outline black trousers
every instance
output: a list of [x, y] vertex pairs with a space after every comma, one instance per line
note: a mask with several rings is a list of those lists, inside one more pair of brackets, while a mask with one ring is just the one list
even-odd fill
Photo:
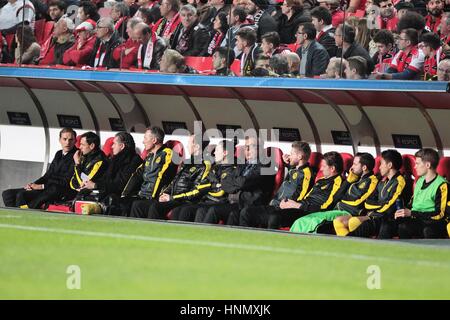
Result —
[[183, 202], [176, 201], [160, 202], [155, 201], [151, 201], [150, 206], [147, 213], [147, 218], [152, 219], [159, 219], [164, 220], [167, 218], [167, 214], [173, 209], [182, 205], [183, 205]]
[[[172, 215], [171, 219], [174, 220], [180, 221], [197, 222], [201, 222], [203, 221], [197, 221], [196, 218], [197, 210], [198, 210], [204, 207], [208, 208], [213, 205], [216, 205], [211, 203], [199, 202], [200, 203], [192, 204], [184, 204], [173, 209], [172, 211]], [[200, 216], [199, 215], [199, 220], [200, 220]]]
[[310, 212], [306, 212], [300, 209], [281, 209], [271, 206], [254, 206], [245, 208], [240, 211], [239, 224], [240, 226], [251, 227], [257, 227], [273, 229], [278, 229], [284, 227], [289, 227], [298, 219], [308, 214]]
[[138, 198], [131, 202], [129, 213], [128, 217], [141, 218], [148, 218], [148, 214], [151, 207], [157, 200], [150, 199]]
[[396, 224], [395, 228], [396, 227], [399, 238], [404, 239], [418, 238], [435, 239], [446, 238], [448, 237], [446, 229], [447, 222], [443, 219], [439, 220], [429, 220], [415, 219], [408, 217], [395, 220]]
[[60, 200], [64, 197], [72, 198], [77, 194], [57, 186], [51, 185], [42, 190], [26, 190], [22, 188], [14, 189], [10, 189], [3, 191], [2, 195], [5, 206], [10, 207], [18, 207], [26, 205], [30, 208], [36, 209], [40, 209], [46, 203], [55, 201]]
[[218, 224], [221, 220], [224, 224], [231, 225], [237, 225], [237, 223], [230, 220], [230, 217], [233, 218], [236, 216], [236, 212], [239, 212], [239, 203], [232, 204], [226, 203], [224, 204], [218, 204], [212, 205], [208, 207], [202, 207], [197, 210], [196, 215], [195, 221], [204, 223], [213, 224]]
[[380, 239], [391, 239], [394, 237], [398, 236], [398, 226], [397, 228], [398, 221], [392, 218], [376, 217], [363, 222], [357, 229], [347, 235], [349, 236], [370, 238], [374, 237]]

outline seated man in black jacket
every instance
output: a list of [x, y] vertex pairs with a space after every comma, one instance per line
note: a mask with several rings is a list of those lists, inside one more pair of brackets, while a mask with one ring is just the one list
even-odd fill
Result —
[[208, 45], [210, 39], [210, 35], [208, 31], [198, 20], [197, 9], [191, 5], [188, 4], [181, 7], [179, 14], [180, 14], [181, 22], [177, 27], [171, 37], [170, 42], [170, 48], [175, 50], [184, 56], [202, 56], [206, 54]]
[[123, 42], [118, 33], [114, 28], [114, 23], [111, 17], [103, 17], [97, 22], [96, 33], [97, 39], [90, 57], [89, 65], [94, 68], [119, 68], [119, 62], [113, 59], [113, 50]]
[[230, 174], [222, 180], [222, 187], [224, 192], [228, 193], [228, 203], [215, 205], [207, 209], [203, 209], [203, 213], [197, 211], [196, 221], [206, 223], [215, 224], [222, 220], [228, 224], [238, 225], [237, 221], [229, 220], [229, 217], [235, 217], [237, 212], [246, 207], [251, 206], [264, 205], [268, 202], [274, 183], [274, 172], [267, 174], [265, 166], [261, 164], [261, 159], [258, 159], [258, 155], [259, 147], [263, 145], [258, 143], [258, 138], [254, 136], [245, 136], [245, 155], [246, 165], [240, 165]]
[[98, 200], [102, 201], [107, 197], [116, 198], [120, 196], [126, 184], [131, 176], [142, 163], [141, 157], [136, 153], [134, 140], [130, 133], [124, 132], [120, 132], [115, 135], [112, 146], [112, 156], [108, 163], [108, 167], [105, 173], [94, 182], [93, 180], [88, 180], [84, 181], [81, 187], [83, 194], [87, 194], [91, 190], [99, 190]]
[[189, 161], [182, 164], [181, 168], [170, 184], [162, 191], [158, 202], [153, 201], [147, 212], [141, 210], [141, 208], [137, 208], [134, 212], [139, 217], [154, 219], [165, 219], [167, 213], [174, 208], [178, 207], [187, 203], [191, 203], [198, 199], [203, 194], [199, 191], [203, 188], [207, 187], [207, 180], [211, 167], [211, 162], [206, 159], [202, 159], [203, 151], [207, 146], [209, 141], [202, 141], [202, 135], [191, 135], [188, 142], [188, 151], [191, 156]]
[[95, 183], [105, 172], [108, 165], [106, 157], [100, 147], [100, 139], [98, 135], [92, 132], [87, 132], [81, 135], [80, 144], [80, 150], [74, 153], [73, 159], [75, 166], [73, 175], [70, 181], [70, 186], [74, 191], [80, 192], [83, 186], [86, 181], [91, 181]]
[[[230, 142], [232, 141], [222, 140], [215, 146], [214, 153], [214, 164], [209, 172], [208, 176], [205, 183], [197, 186], [195, 192], [198, 193], [197, 199], [201, 199], [198, 202], [185, 204], [174, 209], [172, 213], [171, 220], [203, 222], [204, 213], [200, 213], [197, 217], [197, 211], [202, 211], [203, 208], [209, 208], [215, 205], [228, 203], [228, 194], [222, 189], [222, 183], [224, 179], [235, 171], [237, 167], [234, 163], [234, 155], [235, 145]], [[227, 146], [228, 141], [232, 146]], [[232, 152], [228, 152], [228, 150], [233, 150]]]
[[153, 201], [159, 198], [161, 190], [168, 185], [175, 175], [177, 167], [173, 164], [172, 157], [173, 152], [172, 149], [163, 144], [165, 133], [160, 127], [151, 127], [146, 130], [143, 143], [148, 154], [143, 163], [136, 170], [132, 175], [126, 185], [122, 193], [120, 202], [121, 210], [121, 214], [125, 216], [140, 217], [145, 217]]
[[262, 206], [253, 206], [242, 209], [237, 217], [233, 218], [234, 221], [238, 221], [241, 226], [252, 227], [262, 227], [266, 228], [269, 224], [269, 219], [275, 211], [281, 211], [280, 207], [280, 203], [288, 199], [299, 201], [303, 200], [314, 183], [314, 176], [308, 162], [311, 152], [309, 143], [297, 141], [292, 144], [291, 153], [283, 155], [283, 160], [287, 163], [289, 170], [280, 188], [268, 205]]
[[5, 190], [2, 195], [5, 205], [9, 207], [34, 208], [39, 208], [47, 202], [59, 200], [66, 196], [72, 199], [76, 194], [69, 188], [69, 181], [73, 173], [74, 168], [73, 157], [77, 150], [75, 147], [76, 134], [74, 130], [70, 128], [63, 128], [59, 134], [59, 141], [63, 150], [57, 151], [51, 164], [45, 175], [31, 183], [26, 184], [24, 188]]

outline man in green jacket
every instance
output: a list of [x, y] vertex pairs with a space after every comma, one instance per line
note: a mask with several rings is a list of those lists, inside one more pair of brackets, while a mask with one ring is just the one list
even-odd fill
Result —
[[447, 238], [446, 229], [446, 212], [448, 200], [448, 184], [445, 178], [438, 175], [436, 171], [439, 161], [439, 154], [434, 150], [429, 148], [425, 148], [418, 151], [415, 155], [416, 171], [420, 177], [417, 181], [415, 186], [411, 209], [406, 208], [395, 211], [395, 220], [392, 224], [392, 236], [398, 235], [401, 239], [420, 238]]

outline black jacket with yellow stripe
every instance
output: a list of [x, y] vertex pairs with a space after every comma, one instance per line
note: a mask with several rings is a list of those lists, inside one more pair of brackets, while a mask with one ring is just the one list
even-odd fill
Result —
[[88, 154], [81, 157], [80, 163], [74, 167], [74, 174], [70, 181], [70, 185], [71, 189], [76, 190], [80, 188], [84, 180], [89, 179], [95, 183], [106, 171], [108, 164], [105, 154], [100, 150], [93, 150]]
[[[202, 196], [201, 189], [206, 188], [209, 186], [207, 178], [211, 169], [211, 161], [205, 160], [200, 164], [182, 164], [181, 168], [172, 181], [161, 193], [168, 193], [171, 197], [172, 200], [181, 201], [192, 201]], [[193, 158], [191, 158], [191, 162], [193, 162]]]
[[172, 160], [172, 149], [163, 144], [155, 153], [149, 153], [141, 166], [139, 166], [130, 178], [122, 193], [122, 197], [134, 196], [137, 193], [139, 197], [149, 199], [157, 198], [159, 196], [161, 189], [169, 184], [176, 172], [176, 167]]
[[393, 218], [393, 214], [395, 213], [396, 209], [395, 203], [398, 198], [404, 200], [404, 193], [406, 182], [403, 176], [398, 172], [390, 179], [386, 179], [379, 182], [377, 186], [377, 190], [366, 200], [365, 207], [366, 210], [370, 211], [368, 215], [374, 218], [380, 217], [389, 218]]
[[322, 211], [329, 210], [336, 204], [339, 199], [339, 194], [342, 194], [343, 183], [343, 179], [341, 175], [337, 175], [327, 178], [322, 178], [317, 181], [309, 192], [304, 199], [299, 202], [301, 205], [300, 209], [306, 212], [310, 212], [310, 213]]
[[271, 199], [270, 205], [279, 208], [280, 202], [286, 199], [290, 199], [298, 202], [299, 201], [303, 200], [306, 195], [312, 187], [314, 183], [314, 176], [312, 170], [308, 163], [297, 168], [293, 168], [289, 170], [281, 185], [279, 189], [272, 200]]
[[342, 189], [346, 192], [341, 196], [341, 200], [336, 204], [335, 209], [338, 210], [346, 211], [352, 215], [358, 215], [363, 207], [364, 209], [365, 202], [376, 190], [378, 183], [378, 178], [371, 172], [364, 175], [360, 177], [350, 171], [346, 181], [344, 183]]
[[200, 194], [205, 195], [202, 199], [203, 202], [209, 202], [224, 203], [228, 202], [228, 194], [224, 191], [222, 186], [222, 182], [228, 175], [232, 174], [237, 168], [237, 166], [232, 164], [216, 164], [212, 166], [212, 167], [207, 178], [207, 182], [205, 185], [201, 185]]

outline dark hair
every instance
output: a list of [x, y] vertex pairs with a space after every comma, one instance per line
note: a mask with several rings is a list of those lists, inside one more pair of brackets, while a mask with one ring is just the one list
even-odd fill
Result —
[[150, 34], [151, 36], [152, 30], [146, 23], [146, 25], [142, 27], [141, 31], [143, 36], [149, 35]]
[[269, 61], [269, 65], [272, 70], [272, 71], [281, 76], [289, 73], [289, 65], [286, 56], [280, 54], [276, 54], [271, 57]]
[[431, 33], [426, 33], [421, 36], [421, 40], [420, 41], [424, 43], [426, 45], [430, 46], [433, 50], [437, 50], [441, 45], [440, 38], [437, 34], [433, 33], [429, 32]]
[[275, 48], [279, 47], [280, 43], [280, 37], [278, 33], [279, 32], [272, 31], [274, 32], [269, 32], [262, 35], [261, 40], [261, 42], [264, 38], [268, 43], [272, 43], [274, 47]]
[[367, 153], [358, 153], [354, 156], [357, 157], [359, 157], [361, 165], [364, 166], [366, 166], [368, 171], [373, 171], [373, 170], [375, 166], [375, 160], [373, 156], [371, 154]]
[[83, 10], [86, 15], [90, 17], [89, 18], [95, 21], [96, 21], [101, 18], [100, 17], [97, 11], [97, 7], [90, 1], [81, 1], [79, 5]]
[[331, 151], [324, 154], [324, 160], [328, 166], [333, 166], [338, 174], [341, 174], [343, 171], [343, 166], [344, 166], [342, 157], [339, 153], [335, 151]]
[[171, 6], [171, 11], [178, 12], [180, 9], [180, 1], [178, 0], [167, 0]]
[[374, 35], [373, 40], [376, 43], [381, 43], [387, 46], [388, 44], [392, 44], [392, 46], [395, 42], [394, 37], [391, 31], [389, 31], [391, 30], [381, 29]]
[[317, 32], [317, 31], [314, 26], [311, 22], [305, 22], [298, 25], [300, 26], [298, 27], [303, 26], [303, 32], [307, 35], [307, 39], [311, 41], [315, 39]]
[[64, 133], [71, 133], [73, 135], [74, 139], [75, 139], [77, 135], [75, 130], [73, 128], [65, 127], [64, 128], [60, 130], [59, 134], [59, 138], [61, 138]]
[[98, 135], [93, 132], [87, 132], [83, 134], [82, 133], [80, 141], [83, 138], [85, 138], [87, 143], [90, 144], [88, 145], [94, 144], [95, 146], [94, 150], [100, 148], [100, 138]]
[[266, 10], [269, 6], [269, 1], [267, 0], [251, 0], [258, 8], [262, 10]]
[[310, 146], [307, 142], [299, 141], [294, 141], [291, 146], [295, 149], [303, 153], [304, 154], [307, 161], [309, 160], [311, 154], [311, 150]]
[[398, 33], [402, 33], [400, 32], [405, 29], [412, 28], [418, 31], [420, 31], [424, 29], [426, 24], [425, 22], [425, 18], [417, 12], [410, 11], [406, 13], [402, 17], [398, 22], [397, 25], [397, 29]]
[[257, 35], [255, 30], [253, 28], [249, 27], [243, 27], [237, 31], [236, 36], [239, 36], [242, 40], [246, 41], [248, 46], [251, 46], [255, 44], [257, 39]]
[[141, 17], [142, 15], [144, 19], [142, 20], [146, 20], [144, 22], [148, 24], [156, 22], [159, 18], [158, 18], [156, 13], [154, 12], [153, 8], [151, 9], [143, 7], [141, 7], [137, 10], [140, 12], [141, 12]]
[[67, 6], [65, 2], [64, 1], [56, 0], [50, 0], [47, 5], [48, 7], [48, 8], [56, 6], [60, 10], [64, 12], [66, 12]]
[[136, 149], [135, 142], [133, 137], [130, 133], [126, 132], [119, 132], [114, 136], [117, 137], [120, 142], [124, 144], [125, 148], [124, 147], [124, 151], [127, 150], [125, 151], [133, 153], [137, 152], [134, 150]]
[[218, 18], [220, 20], [221, 26], [220, 28], [221, 32], [225, 34], [228, 31], [229, 27], [227, 14], [223, 12], [221, 12], [215, 17]]
[[438, 152], [433, 149], [429, 148], [424, 148], [415, 153], [415, 157], [417, 158], [421, 158], [423, 162], [429, 162], [432, 169], [436, 169], [439, 163], [440, 158]]
[[214, 53], [218, 53], [219, 57], [226, 60], [228, 64], [228, 67], [230, 67], [233, 63], [235, 59], [235, 55], [234, 50], [230, 49], [227, 47], [217, 47], [214, 51]]
[[254, 68], [250, 73], [251, 76], [256, 77], [266, 77], [270, 76], [270, 72], [267, 69], [263, 68]]
[[379, 7], [380, 5], [380, 3], [390, 1], [388, 0], [373, 0], [373, 4]]
[[351, 69], [355, 69], [357, 74], [363, 78], [365, 78], [367, 74], [367, 63], [366, 59], [360, 56], [352, 56], [354, 57], [349, 57], [347, 60], [349, 67], [350, 71]]
[[238, 16], [239, 18], [239, 22], [241, 22], [241, 23], [245, 21], [247, 17], [247, 13], [244, 7], [240, 6], [238, 6], [233, 9], [232, 14], [234, 16]]
[[412, 46], [414, 46], [418, 44], [419, 42], [418, 34], [417, 30], [412, 28], [408, 28], [401, 31], [401, 33], [404, 33], [411, 43]]
[[160, 127], [154, 126], [146, 128], [146, 131], [150, 131], [151, 133], [156, 139], [158, 143], [163, 143], [165, 135], [164, 131]]
[[317, 6], [319, 7], [316, 7], [310, 11], [311, 17], [313, 17], [317, 18], [318, 21], [323, 20], [324, 24], [327, 25], [331, 25], [332, 23], [332, 16], [330, 10], [329, 10], [326, 8], [321, 6]]
[[[36, 38], [35, 37], [34, 32], [30, 26], [28, 25], [19, 25], [16, 30], [16, 34], [19, 42], [21, 46], [20, 47], [23, 52], [24, 52], [30, 47], [32, 43], [36, 42]], [[23, 40], [22, 37], [22, 32], [23, 34]]]
[[341, 24], [336, 28], [341, 30], [343, 35], [343, 41], [350, 44], [353, 44], [355, 40], [356, 32], [355, 34], [355, 29], [351, 26], [347, 24], [345, 24], [345, 26], [342, 24]]
[[392, 167], [397, 171], [401, 169], [403, 162], [401, 154], [396, 150], [392, 149], [390, 149], [383, 151], [381, 154], [382, 159], [383, 159], [388, 163], [392, 163]]

